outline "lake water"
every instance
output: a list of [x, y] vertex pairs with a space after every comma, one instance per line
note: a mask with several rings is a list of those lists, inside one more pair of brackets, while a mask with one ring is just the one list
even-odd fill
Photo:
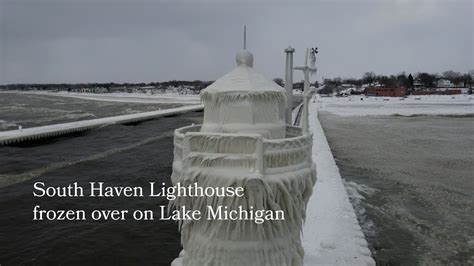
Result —
[[[104, 182], [111, 186], [141, 186], [147, 188], [149, 182], [165, 183], [169, 186], [173, 153], [173, 132], [175, 128], [203, 121], [201, 112], [192, 112], [185, 115], [166, 117], [131, 125], [113, 125], [82, 133], [0, 148], [0, 264], [10, 265], [29, 264], [40, 265], [137, 264], [169, 265], [181, 249], [177, 223], [162, 221], [77, 221], [73, 222], [57, 221], [32, 221], [34, 205], [40, 205], [42, 209], [82, 209], [88, 211], [95, 209], [158, 210], [158, 206], [167, 204], [167, 199], [146, 197], [140, 198], [37, 198], [32, 195], [34, 182], [40, 181], [49, 186], [64, 186], [77, 181], [81, 186], [88, 187], [88, 182]], [[27, 127], [147, 111], [180, 106], [179, 104], [149, 104], [106, 102], [42, 95], [0, 93], [0, 119], [4, 121], [2, 130], [10, 129], [5, 124], [20, 124]]]
[[415, 264], [432, 265], [474, 265], [474, 117], [455, 117], [421, 116], [408, 117], [392, 116], [344, 117], [322, 112], [320, 119], [355, 209], [376, 261], [383, 265], [411, 265]]
[[40, 205], [42, 209], [83, 209], [87, 211], [94, 209], [158, 210], [158, 206], [168, 204], [165, 198], [128, 198], [124, 197], [110, 198], [37, 198], [32, 195], [34, 182], [41, 181], [51, 186], [65, 186], [76, 181], [86, 188], [89, 182], [103, 182], [112, 186], [139, 186], [148, 187], [148, 182], [164, 182], [169, 186], [173, 153], [173, 130], [178, 127], [201, 122], [202, 113], [193, 113], [185, 115], [161, 118], [133, 125], [114, 125], [91, 131], [87, 133], [47, 140], [29, 145], [25, 144], [18, 147], [0, 147], [0, 179], [9, 181], [11, 185], [0, 188], [0, 263], [7, 265], [31, 264], [38, 265], [88, 265], [92, 264], [109, 265], [168, 265], [178, 254], [181, 248], [177, 224], [173, 222], [161, 221], [77, 221], [73, 222], [55, 221], [32, 221], [34, 205]]

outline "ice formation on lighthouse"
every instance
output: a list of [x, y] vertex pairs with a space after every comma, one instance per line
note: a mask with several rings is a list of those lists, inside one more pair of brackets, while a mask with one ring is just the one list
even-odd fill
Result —
[[267, 80], [260, 74], [253, 69], [253, 56], [249, 51], [243, 50], [237, 53], [236, 59], [237, 67], [232, 71], [216, 81], [201, 92], [201, 98], [205, 105], [204, 122], [201, 132], [208, 132], [239, 133], [245, 133], [249, 132], [262, 134], [266, 138], [283, 138], [285, 134], [285, 122], [286, 98], [285, 91], [275, 83]]
[[306, 209], [316, 179], [315, 166], [311, 158], [312, 144], [312, 134], [301, 130], [301, 128], [285, 125], [285, 90], [272, 82], [267, 80], [253, 69], [253, 55], [245, 50], [236, 54], [237, 67], [205, 89], [201, 94], [204, 105], [204, 121], [202, 125], [194, 125], [176, 129], [174, 136], [174, 156], [172, 180], [175, 185], [178, 181], [182, 185], [197, 184], [202, 187], [244, 187], [244, 197], [177, 197], [173, 204], [175, 208], [187, 207], [187, 209], [198, 210], [206, 216], [209, 207], [216, 209], [221, 206], [234, 210], [240, 209], [249, 210], [253, 209], [278, 211], [282, 210], [285, 214], [285, 220], [269, 221], [259, 224], [249, 220], [211, 220], [205, 219], [180, 221], [181, 241], [184, 249], [172, 265], [202, 265], [251, 266], [302, 265], [304, 254], [300, 237]]

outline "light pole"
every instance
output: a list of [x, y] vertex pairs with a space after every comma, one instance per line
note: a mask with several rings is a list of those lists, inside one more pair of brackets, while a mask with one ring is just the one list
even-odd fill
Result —
[[293, 82], [293, 54], [296, 50], [290, 46], [283, 51], [286, 53], [286, 59], [285, 80], [285, 87], [287, 99], [287, 104], [285, 120], [286, 124], [291, 125], [292, 123], [292, 108], [293, 102], [292, 98]]
[[317, 48], [312, 48], [311, 51], [311, 59], [312, 57], [311, 67], [308, 66], [308, 57], [310, 56], [309, 52], [309, 48], [307, 48], [305, 58], [305, 65], [302, 67], [295, 67], [295, 70], [302, 70], [304, 75], [304, 81], [303, 104], [303, 117], [302, 126], [303, 132], [308, 132], [309, 121], [308, 118], [308, 101], [309, 101], [308, 97], [310, 94], [309, 87], [310, 89], [309, 82], [309, 75], [315, 73], [316, 73], [317, 69], [314, 66], [316, 59], [316, 54], [318, 53]]

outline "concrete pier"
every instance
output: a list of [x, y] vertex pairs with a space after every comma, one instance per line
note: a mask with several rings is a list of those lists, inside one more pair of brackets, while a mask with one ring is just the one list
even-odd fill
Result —
[[131, 123], [154, 119], [159, 117], [179, 114], [194, 111], [199, 111], [203, 109], [203, 105], [190, 105], [192, 106], [187, 106], [170, 109], [160, 110], [148, 112], [133, 114], [110, 117], [88, 120], [66, 123], [51, 125], [30, 128], [0, 132], [0, 146], [18, 143], [25, 141], [30, 141], [44, 138], [53, 137], [90, 130], [91, 129], [112, 124], [122, 124]]
[[309, 102], [309, 127], [313, 135], [312, 157], [316, 164], [316, 168], [318, 179], [314, 188], [314, 192], [315, 197], [311, 197], [307, 205], [306, 218], [306, 222], [303, 228], [303, 235], [302, 242], [305, 252], [305, 256], [304, 261], [305, 265], [376, 265], [373, 259], [366, 240], [359, 224], [354, 210], [347, 193], [342, 179], [323, 130], [319, 121], [317, 103]]

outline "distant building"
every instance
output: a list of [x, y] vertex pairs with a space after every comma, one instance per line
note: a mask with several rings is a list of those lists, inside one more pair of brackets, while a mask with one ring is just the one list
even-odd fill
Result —
[[468, 91], [468, 89], [465, 90], [461, 89], [441, 89], [439, 90], [426, 90], [416, 91], [411, 94], [414, 95], [453, 95], [467, 93]]
[[344, 86], [344, 84], [340, 86], [342, 87], [337, 88], [338, 92], [338, 96], [342, 96], [357, 95], [363, 94], [365, 90], [366, 89], [362, 88], [352, 85], [348, 86]]
[[415, 91], [422, 90], [426, 87], [424, 85], [419, 78], [417, 78], [414, 80], [413, 87]]
[[454, 87], [459, 88], [464, 88], [469, 86], [468, 82], [464, 81], [460, 81], [456, 83], [452, 86]]
[[110, 88], [110, 92], [115, 93], [122, 93], [127, 92], [127, 87], [125, 86], [118, 86], [116, 87], [112, 87]]
[[406, 96], [406, 88], [404, 87], [395, 87], [391, 88], [383, 87], [368, 87], [370, 88], [366, 88], [365, 93], [366, 96], [375, 96], [394, 97], [401, 97]]
[[450, 95], [461, 94], [463, 93], [461, 89], [448, 89], [450, 90], [446, 90], [445, 93], [446, 95]]
[[372, 88], [374, 87], [376, 88], [385, 87], [382, 84], [377, 81], [375, 81], [375, 82], [363, 84], [361, 87], [364, 88], [370, 88], [368, 87]]
[[436, 81], [436, 87], [441, 88], [447, 88], [454, 87], [454, 85], [450, 80], [444, 79], [438, 79], [440, 80]]
[[140, 86], [140, 89], [143, 90], [154, 90], [155, 88], [155, 86]]

